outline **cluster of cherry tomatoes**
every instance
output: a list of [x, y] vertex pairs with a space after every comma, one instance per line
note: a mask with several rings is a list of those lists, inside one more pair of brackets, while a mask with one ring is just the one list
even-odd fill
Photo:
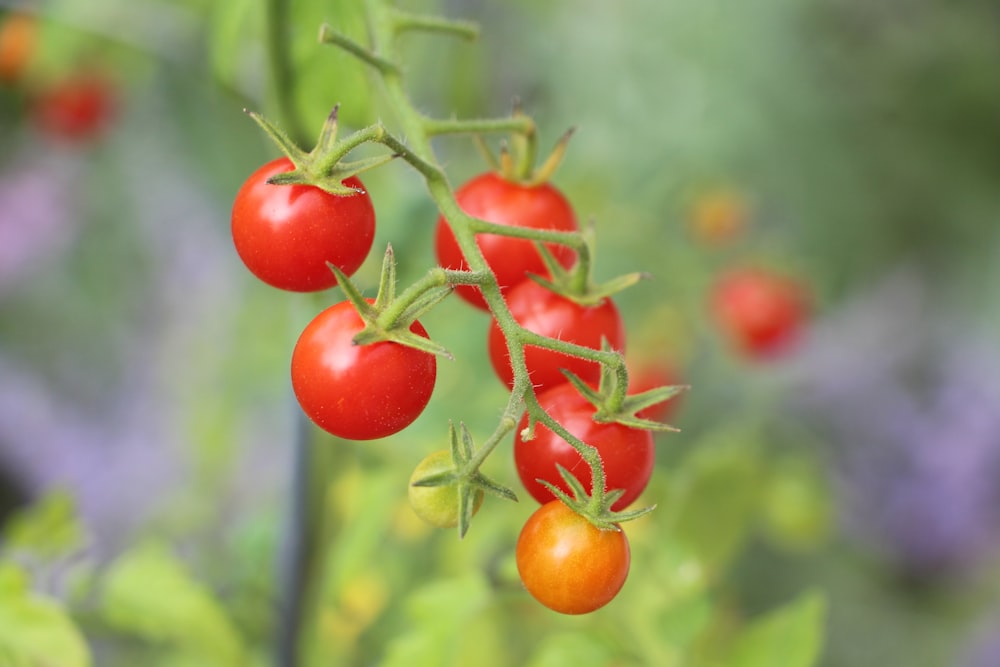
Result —
[[[401, 431], [420, 415], [432, 396], [436, 375], [435, 355], [390, 339], [358, 346], [354, 339], [371, 321], [350, 298], [321, 311], [303, 330], [292, 353], [291, 375], [294, 392], [304, 412], [320, 427], [336, 436], [356, 440], [378, 439]], [[535, 424], [530, 440], [526, 435], [530, 417], [526, 413], [516, 432], [513, 450], [516, 469], [526, 491], [542, 505], [525, 524], [517, 543], [516, 560], [525, 588], [546, 606], [570, 615], [592, 611], [612, 600], [625, 582], [630, 562], [627, 537], [617, 526], [599, 526], [563, 503], [550, 489], [576, 495], [559, 468], [568, 471], [587, 495], [593, 492], [591, 469], [572, 445], [544, 424]], [[251, 272], [273, 287], [296, 292], [322, 291], [339, 283], [332, 264], [346, 280], [367, 259], [374, 238], [375, 216], [369, 194], [356, 175], [342, 180], [349, 194], [335, 194], [310, 184], [274, 185], [267, 180], [295, 169], [289, 158], [268, 162], [249, 177], [237, 195], [232, 212], [232, 233], [237, 252]], [[608, 509], [615, 513], [633, 505], [648, 484], [654, 467], [655, 449], [652, 431], [596, 417], [599, 406], [567, 380], [564, 369], [596, 388], [603, 373], [597, 362], [527, 345], [523, 355], [539, 406], [569, 433], [597, 450], [603, 466], [606, 490], [619, 493]], [[516, 236], [482, 233], [475, 239], [499, 286], [511, 316], [526, 331], [598, 350], [605, 346], [623, 352], [626, 340], [622, 318], [611, 296], [582, 301], [531, 278], [552, 278], [535, 243]], [[755, 357], [774, 353], [796, 336], [804, 319], [805, 301], [796, 282], [762, 269], [732, 269], [716, 282], [709, 302], [718, 324], [742, 352]], [[526, 183], [494, 171], [471, 178], [454, 193], [457, 204], [470, 216], [504, 226], [568, 232], [579, 232], [574, 210], [563, 194], [549, 183]], [[449, 527], [458, 523], [457, 488], [453, 485], [421, 486], [412, 482], [454, 470], [457, 462], [448, 450], [427, 455], [412, 474], [409, 498], [416, 513], [434, 526]], [[507, 339], [494, 318], [485, 344], [498, 380], [510, 387], [514, 384]], [[438, 264], [446, 269], [468, 270], [468, 264], [447, 220], [438, 220], [435, 242]], [[631, 372], [630, 394], [665, 384], [676, 384], [676, 376], [661, 367], [645, 366]], [[473, 307], [490, 312], [477, 285], [458, 285], [454, 291]], [[552, 259], [567, 270], [577, 262], [576, 253], [568, 246], [547, 244]], [[673, 404], [667, 400], [639, 411], [637, 417], [662, 421]], [[414, 319], [409, 332], [427, 338], [427, 331]], [[473, 513], [480, 507], [484, 493], [475, 490]]]
[[56, 75], [32, 70], [38, 57], [40, 25], [38, 19], [31, 15], [14, 13], [5, 16], [0, 24], [0, 83], [20, 91], [25, 97], [28, 116], [41, 133], [56, 140], [73, 143], [88, 141], [102, 135], [111, 124], [117, 113], [118, 103], [117, 86], [105, 68], [94, 65], [78, 65]]
[[[622, 530], [602, 530], [555, 497], [545, 482], [571, 495], [570, 487], [559, 472], [559, 466], [570, 472], [589, 494], [592, 490], [590, 468], [573, 446], [544, 425], [537, 425], [531, 440], [524, 437], [529, 418], [526, 413], [515, 433], [514, 458], [519, 477], [529, 494], [543, 506], [527, 520], [516, 546], [516, 561], [523, 584], [534, 597], [553, 610], [569, 614], [587, 613], [603, 606], [616, 596], [624, 583], [631, 563], [628, 542]], [[598, 408], [568, 381], [562, 370], [570, 371], [586, 383], [596, 386], [602, 373], [599, 363], [528, 345], [524, 351], [526, 364], [540, 407], [577, 438], [598, 449], [608, 488], [624, 491], [610, 508], [619, 511], [637, 499], [650, 480], [656, 455], [651, 431], [593, 419]], [[583, 303], [532, 280], [530, 274], [549, 277], [539, 253], [530, 241], [498, 235], [479, 235], [477, 241], [504, 294], [508, 309], [519, 325], [530, 332], [600, 350], [602, 342], [621, 352], [625, 347], [625, 330], [621, 316], [611, 297]], [[466, 213], [498, 224], [564, 231], [578, 231], [575, 213], [565, 197], [550, 184], [525, 185], [491, 172], [472, 179], [456, 191], [456, 199]], [[491, 363], [499, 379], [511, 388], [514, 380], [505, 336], [495, 319], [489, 329], [487, 346]], [[465, 268], [467, 264], [444, 218], [437, 223], [436, 250], [439, 263], [448, 268]], [[552, 257], [566, 269], [575, 262], [575, 252], [564, 246], [551, 246]], [[478, 290], [460, 288], [459, 294], [474, 307], [487, 308]]]
[[[388, 340], [360, 346], [352, 341], [366, 324], [354, 303], [347, 299], [322, 311], [303, 329], [291, 357], [292, 388], [304, 412], [321, 428], [342, 438], [365, 440], [384, 437], [404, 429], [422, 412], [433, 392], [436, 367], [433, 354]], [[234, 202], [231, 228], [236, 250], [252, 274], [276, 288], [300, 292], [323, 290], [338, 283], [330, 263], [346, 276], [353, 274], [367, 257], [374, 237], [375, 218], [369, 195], [357, 176], [343, 181], [354, 193], [343, 197], [310, 185], [272, 185], [267, 180], [294, 167], [286, 157], [261, 166], [242, 186]], [[532, 441], [517, 434], [513, 457], [528, 493], [545, 505], [527, 524], [517, 547], [517, 558], [527, 589], [548, 606], [567, 613], [582, 613], [606, 604], [622, 585], [629, 566], [628, 544], [620, 530], [601, 530], [560, 503], [539, 479], [570, 492], [557, 467], [569, 469], [590, 492], [590, 470], [576, 450], [552, 431], [539, 424]], [[636, 499], [650, 480], [654, 459], [653, 437], [650, 431], [593, 420], [597, 408], [574, 388], [559, 369], [568, 369], [589, 384], [597, 385], [602, 370], [598, 363], [529, 346], [525, 360], [541, 407], [573, 434], [599, 450], [610, 488], [624, 490], [612, 509], [622, 509]], [[529, 331], [600, 350], [603, 341], [621, 351], [626, 341], [622, 318], [610, 296], [585, 305], [532, 281], [529, 275], [547, 276], [546, 267], [532, 241], [496, 234], [480, 234], [476, 239], [516, 321]], [[456, 200], [466, 213], [497, 224], [563, 231], [578, 231], [575, 214], [564, 196], [550, 184], [524, 184], [489, 171], [457, 189]], [[410, 497], [416, 513], [436, 526], [455, 526], [458, 512], [454, 486], [410, 487]], [[439, 220], [435, 245], [440, 266], [462, 270], [468, 266], [446, 220]], [[513, 379], [505, 338], [494, 321], [486, 344], [499, 380], [511, 387]], [[430, 454], [414, 471], [414, 480], [455, 466], [446, 450]], [[477, 287], [462, 284], [455, 291], [475, 308], [488, 309]], [[572, 248], [552, 244], [550, 252], [564, 268], [576, 261]], [[417, 320], [409, 330], [426, 338], [427, 333]], [[567, 558], [590, 562], [591, 568], [571, 566]], [[605, 575], [614, 569], [616, 585], [609, 588]], [[606, 573], [595, 576], [595, 567]]]
[[[371, 252], [376, 218], [368, 192], [356, 174], [334, 183], [283, 178], [310, 170], [286, 157], [263, 165], [247, 179], [235, 198], [231, 230], [238, 254], [251, 272], [269, 285], [293, 292], [314, 292], [340, 284], [348, 298], [323, 310], [303, 329], [290, 359], [292, 386], [304, 413], [321, 428], [344, 439], [367, 440], [389, 436], [407, 427], [421, 414], [433, 394], [437, 360], [431, 348], [413, 342], [430, 339], [416, 316], [401, 321], [410, 342], [393, 336], [380, 317], [387, 273], [377, 299], [364, 299], [349, 280]], [[609, 417], [604, 390], [610, 370], [593, 360], [525, 343], [524, 361], [537, 405], [553, 422], [535, 421], [525, 412], [515, 432], [513, 456], [524, 489], [542, 505], [524, 525], [515, 550], [518, 569], [526, 589], [546, 606], [569, 615], [590, 612], [610, 602], [623, 585], [630, 566], [629, 542], [615, 520], [639, 498], [651, 478], [656, 455], [651, 420], [663, 420], [674, 403], [656, 396]], [[625, 351], [626, 331], [613, 297], [572, 280], [589, 270], [572, 246], [548, 242], [543, 247], [524, 237], [525, 230], [580, 233], [574, 210], [563, 194], [549, 183], [524, 180], [502, 170], [479, 174], [454, 191], [455, 203], [470, 217], [496, 226], [474, 236], [482, 257], [496, 281], [509, 314], [525, 333], [597, 350]], [[762, 269], [731, 269], [713, 287], [709, 305], [720, 327], [743, 353], [757, 357], [774, 354], [793, 339], [804, 321], [805, 301], [796, 282]], [[483, 498], [482, 487], [464, 487], [473, 494], [470, 503], [460, 502], [458, 484], [447, 481], [465, 464], [452, 429], [453, 449], [433, 452], [418, 465], [411, 478], [409, 499], [417, 515], [439, 527], [456, 526], [462, 506], [477, 512]], [[439, 218], [434, 239], [437, 262], [445, 271], [466, 272], [470, 267], [448, 219]], [[497, 380], [515, 389], [508, 336], [494, 317], [485, 344]], [[630, 369], [628, 395], [678, 382], [674, 372], [656, 365]], [[456, 284], [453, 290], [471, 306], [494, 315], [477, 284]], [[595, 449], [603, 474], [598, 478], [569, 436]], [[733, 234], [737, 227], [713, 224], [712, 231]], [[592, 495], [604, 506], [583, 507]], [[358, 343], [373, 328], [373, 342]], [[603, 479], [604, 489], [593, 489], [594, 479]], [[421, 483], [436, 476], [438, 484]]]

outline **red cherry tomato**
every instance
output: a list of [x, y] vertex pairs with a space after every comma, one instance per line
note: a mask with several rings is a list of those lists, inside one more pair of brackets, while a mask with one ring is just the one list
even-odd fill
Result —
[[297, 292], [313, 292], [333, 287], [338, 282], [326, 262], [333, 263], [348, 276], [353, 275], [367, 257], [373, 242], [375, 230], [375, 212], [370, 198], [358, 177], [346, 178], [343, 184], [359, 192], [349, 196], [332, 195], [316, 187], [304, 185], [271, 185], [266, 182], [271, 176], [292, 170], [293, 164], [286, 158], [278, 158], [262, 166], [249, 177], [236, 195], [231, 216], [231, 230], [236, 250], [248, 269], [262, 281], [277, 288]]
[[[625, 346], [625, 331], [620, 312], [609, 297], [593, 306], [584, 306], [557, 294], [529, 279], [508, 291], [507, 304], [515, 320], [528, 331], [600, 350], [602, 338], [606, 338], [612, 349], [623, 350]], [[532, 346], [525, 346], [526, 364], [536, 392], [567, 382], [559, 368], [568, 369], [586, 382], [596, 385], [600, 376], [600, 364], [591, 361]], [[488, 346], [491, 363], [499, 378], [509, 387], [513, 387], [513, 375], [505, 338], [494, 319], [488, 332]]]
[[780, 353], [796, 340], [804, 328], [808, 307], [805, 292], [800, 283], [790, 278], [761, 268], [749, 267], [734, 269], [722, 275], [711, 288], [710, 307], [716, 321], [738, 350], [750, 357], [763, 358]]
[[[617, 423], [599, 423], [592, 420], [597, 409], [568, 382], [545, 391], [538, 398], [541, 407], [570, 433], [597, 449], [603, 462], [607, 490], [623, 489], [625, 494], [612, 505], [613, 510], [622, 510], [635, 501], [648, 484], [654, 467], [655, 455], [654, 437], [650, 431], [627, 427]], [[591, 469], [573, 447], [541, 423], [536, 425], [534, 439], [524, 441], [519, 432], [529, 424], [526, 414], [522, 419], [515, 439], [514, 456], [518, 474], [527, 491], [540, 503], [547, 503], [556, 497], [537, 480], [544, 480], [570, 494], [569, 488], [557, 470], [557, 464], [565, 468], [581, 482], [589, 494], [593, 490]]]
[[584, 517], [575, 512], [560, 501], [553, 501], [537, 509], [528, 519], [518, 538], [515, 557], [520, 577], [527, 591], [546, 607], [563, 614], [582, 614], [594, 611], [609, 603], [619, 592], [625, 583], [630, 565], [630, 550], [627, 538], [620, 528], [613, 530], [601, 530]]
[[115, 85], [103, 75], [93, 72], [86, 72], [73, 75], [38, 91], [33, 101], [31, 112], [32, 118], [41, 131], [48, 136], [67, 141], [81, 141], [93, 138], [105, 131], [114, 117], [117, 109]]
[[[291, 364], [291, 377], [294, 392], [304, 412], [321, 428], [344, 439], [366, 440], [384, 437], [402, 430], [417, 418], [430, 400], [436, 377], [435, 355], [393, 342], [386, 341], [356, 346], [351, 340], [363, 327], [363, 322], [352, 303], [344, 301], [327, 308], [307, 325], [294, 347]], [[414, 322], [409, 329], [426, 338], [428, 333], [419, 322]]]
[[[462, 210], [474, 217], [498, 224], [527, 228], [563, 231], [576, 231], [578, 227], [575, 215], [569, 203], [559, 191], [549, 184], [527, 186], [506, 180], [497, 173], [483, 173], [467, 182], [456, 191], [455, 196]], [[491, 234], [479, 234], [476, 241], [503, 291], [525, 280], [526, 272], [548, 276], [545, 266], [532, 241]], [[469, 267], [449, 226], [442, 216], [438, 222], [435, 240], [435, 248], [440, 267], [466, 271]], [[457, 293], [471, 304], [484, 310], [488, 307], [479, 289], [470, 285], [461, 285], [456, 288]], [[575, 261], [575, 252], [566, 246], [547, 244], [546, 246], [561, 265], [568, 268]]]

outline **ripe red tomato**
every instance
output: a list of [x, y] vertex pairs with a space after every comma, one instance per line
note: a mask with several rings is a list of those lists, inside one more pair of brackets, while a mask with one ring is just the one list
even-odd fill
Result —
[[[613, 510], [622, 510], [633, 502], [646, 487], [652, 474], [655, 458], [654, 438], [650, 431], [628, 427], [617, 423], [599, 423], [592, 420], [597, 409], [568, 382], [543, 392], [538, 398], [541, 407], [572, 434], [598, 450], [604, 466], [607, 490], [623, 489], [625, 494], [612, 505]], [[569, 488], [557, 470], [557, 463], [565, 468], [581, 482], [589, 494], [592, 490], [591, 469], [573, 447], [541, 423], [536, 425], [534, 439], [524, 441], [519, 432], [529, 424], [527, 414], [520, 423], [514, 446], [514, 457], [518, 474], [527, 491], [539, 502], [544, 504], [554, 499], [554, 495], [537, 480], [544, 480], [570, 494]]]
[[[507, 180], [498, 174], [490, 172], [479, 175], [461, 186], [455, 193], [456, 199], [462, 210], [474, 217], [498, 224], [527, 228], [563, 231], [576, 231], [578, 227], [575, 215], [569, 203], [557, 189], [546, 183], [533, 186], [527, 186]], [[479, 234], [476, 241], [502, 290], [506, 290], [523, 281], [527, 272], [548, 276], [544, 264], [532, 241], [491, 234]], [[437, 223], [435, 248], [440, 267], [466, 271], [469, 267], [448, 224], [442, 216]], [[489, 309], [477, 286], [461, 285], [456, 288], [457, 293], [471, 304], [484, 310]], [[575, 261], [575, 251], [565, 246], [547, 243], [547, 247], [560, 264], [568, 268]]]
[[277, 288], [297, 292], [313, 292], [333, 287], [338, 282], [326, 262], [333, 263], [348, 276], [353, 275], [367, 257], [374, 239], [375, 215], [371, 199], [358, 177], [346, 178], [343, 184], [359, 191], [351, 196], [332, 195], [316, 187], [303, 185], [271, 185], [266, 182], [271, 176], [292, 170], [293, 164], [286, 158], [278, 158], [262, 166], [247, 179], [236, 195], [231, 216], [231, 230], [237, 252], [249, 270], [264, 282]]
[[751, 357], [768, 357], [784, 351], [802, 333], [808, 308], [805, 292], [800, 283], [790, 278], [762, 268], [745, 267], [733, 269], [722, 275], [711, 288], [710, 305], [713, 316], [723, 331], [740, 351]]
[[[612, 300], [607, 297], [595, 306], [583, 306], [555, 293], [529, 279], [508, 291], [507, 304], [515, 320], [529, 331], [599, 350], [603, 336], [613, 349], [623, 350], [625, 346], [625, 330], [620, 313]], [[567, 382], [559, 369], [564, 368], [579, 376], [583, 381], [596, 385], [600, 377], [600, 365], [595, 362], [566, 355], [546, 349], [526, 345], [525, 352], [526, 363], [536, 392]], [[509, 387], [513, 387], [513, 373], [504, 336], [494, 319], [488, 332], [488, 346], [491, 362], [499, 378]]]
[[117, 108], [115, 85], [105, 76], [95, 72], [83, 72], [68, 77], [40, 90], [35, 96], [31, 110], [32, 118], [42, 132], [57, 139], [72, 141], [80, 141], [94, 138], [106, 129], [115, 115]]
[[528, 592], [546, 607], [563, 614], [583, 614], [597, 610], [612, 600], [624, 585], [630, 566], [630, 550], [627, 538], [620, 528], [613, 530], [602, 530], [557, 499], [542, 506], [529, 517], [518, 538], [515, 557], [521, 579]]
[[[291, 368], [293, 390], [304, 412], [320, 427], [333, 434], [346, 439], [366, 440], [384, 437], [402, 430], [417, 418], [430, 400], [436, 377], [435, 355], [393, 342], [384, 341], [366, 345], [355, 345], [351, 340], [365, 324], [349, 300], [328, 307], [309, 323], [300, 336], [293, 350]], [[409, 329], [426, 338], [428, 333], [419, 322], [414, 322]]]

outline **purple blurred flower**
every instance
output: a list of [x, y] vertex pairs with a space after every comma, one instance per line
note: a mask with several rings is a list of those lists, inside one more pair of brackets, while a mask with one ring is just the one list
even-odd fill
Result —
[[184, 477], [176, 452], [165, 446], [162, 415], [152, 414], [148, 391], [122, 392], [113, 415], [96, 415], [63, 399], [36, 374], [0, 355], [0, 457], [5, 465], [15, 470], [30, 494], [39, 494], [50, 488], [64, 488], [72, 491], [84, 520], [96, 533], [97, 540], [106, 545], [115, 544], [135, 529]]
[[1000, 664], [1000, 619], [994, 616], [979, 624], [964, 646], [960, 647], [960, 654], [956, 663], [956, 667], [995, 667]]
[[831, 438], [839, 483], [844, 524], [847, 532], [875, 548], [910, 575], [923, 576], [956, 572], [989, 557], [1000, 543], [1000, 351], [968, 334], [936, 330], [928, 323], [918, 280], [911, 274], [901, 274], [849, 309], [845, 315], [825, 323], [795, 372], [800, 388], [795, 394], [795, 406]]
[[73, 199], [76, 161], [55, 156], [50, 159], [45, 156], [19, 157], [15, 155], [6, 169], [0, 176], [0, 295], [50, 261], [71, 244], [76, 235], [77, 217], [74, 212]]
[[[156, 517], [171, 516], [173, 506], [192, 514], [191, 474], [202, 459], [191, 436], [202, 396], [210, 408], [228, 406], [216, 394], [227, 385], [232, 341], [238, 337], [240, 290], [245, 281], [228, 236], [228, 202], [216, 201], [183, 167], [167, 136], [152, 132], [117, 148], [113, 158], [120, 160], [122, 194], [135, 198], [120, 208], [134, 213], [128, 222], [143, 244], [152, 249], [150, 279], [134, 280], [129, 289], [142, 292], [140, 308], [117, 311], [106, 335], [115, 337], [114, 352], [126, 373], [111, 383], [87, 387], [84, 397], [16, 357], [0, 343], [0, 460], [34, 496], [54, 487], [70, 490], [86, 524], [95, 534], [98, 553], [112, 553]], [[62, 216], [70, 206], [59, 175], [41, 170], [0, 183], [0, 291], [5, 277], [3, 261], [23, 272], [38, 263], [55, 241], [73, 233]], [[216, 494], [196, 518], [205, 524], [255, 510], [288, 472], [274, 462], [274, 442], [290, 438], [291, 409], [276, 416], [270, 409], [239, 417], [240, 457], [216, 480]], [[61, 374], [83, 373], [107, 360], [68, 356], [79, 369], [60, 369]], [[74, 331], [52, 332], [40, 344], [74, 345]], [[9, 234], [19, 251], [4, 249]], [[207, 445], [227, 448], [232, 443], [218, 442]], [[6, 204], [5, 196], [22, 204]], [[55, 276], [69, 282], [73, 275]], [[95, 402], [92, 392], [106, 398]]]

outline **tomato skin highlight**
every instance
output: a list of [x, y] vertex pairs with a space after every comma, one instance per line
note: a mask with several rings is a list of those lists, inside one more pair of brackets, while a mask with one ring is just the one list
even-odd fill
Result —
[[542, 506], [531, 515], [522, 529], [516, 545], [516, 564], [524, 586], [533, 597], [548, 608], [561, 613], [575, 615], [589, 613], [603, 607], [617, 595], [625, 583], [630, 565], [630, 550], [627, 538], [621, 530], [601, 530], [557, 499]]
[[[389, 341], [383, 341], [367, 345], [355, 345], [351, 340], [363, 327], [363, 321], [351, 303], [344, 301], [327, 308], [310, 322], [299, 337], [292, 354], [291, 371], [293, 390], [303, 410], [317, 425], [333, 435], [352, 440], [368, 440], [389, 436], [405, 428], [419, 416], [430, 400], [436, 379], [436, 358], [432, 354]], [[409, 329], [426, 338], [428, 333], [416, 320]]]
[[304, 185], [271, 185], [266, 182], [269, 177], [294, 169], [291, 161], [283, 157], [268, 162], [248, 177], [236, 195], [231, 218], [231, 232], [237, 252], [249, 270], [262, 281], [276, 288], [296, 292], [311, 292], [332, 288], [338, 282], [326, 262], [333, 263], [348, 276], [353, 275], [365, 260], [374, 241], [375, 215], [373, 204], [362, 182], [356, 176], [344, 179], [343, 184], [359, 191], [351, 196], [332, 195], [316, 187]]
[[[456, 200], [462, 210], [471, 216], [498, 224], [526, 228], [562, 231], [578, 231], [578, 226], [575, 214], [570, 204], [558, 189], [547, 183], [531, 186], [527, 186], [507, 180], [497, 173], [487, 172], [471, 179], [455, 191]], [[548, 277], [546, 268], [532, 241], [491, 234], [478, 234], [476, 241], [503, 292], [524, 281], [528, 272]], [[436, 228], [435, 249], [440, 266], [448, 269], [468, 270], [469, 266], [450, 228], [444, 218], [440, 217]], [[489, 309], [478, 287], [470, 285], [458, 285], [456, 291], [464, 300], [483, 310]], [[567, 246], [549, 243], [546, 247], [561, 265], [569, 269], [577, 254]]]
[[[564, 383], [541, 394], [538, 398], [541, 407], [572, 434], [597, 449], [604, 464], [606, 490], [623, 489], [625, 494], [612, 505], [612, 510], [620, 511], [636, 500], [648, 484], [653, 471], [655, 459], [655, 442], [651, 432], [614, 423], [599, 423], [592, 420], [597, 409], [570, 384]], [[527, 491], [540, 503], [545, 504], [556, 497], [537, 480], [541, 479], [553, 484], [565, 492], [572, 493], [558, 471], [557, 464], [565, 468], [580, 481], [588, 493], [592, 492], [592, 470], [572, 446], [541, 423], [536, 425], [533, 440], [523, 440], [520, 433], [529, 423], [525, 414], [516, 432], [514, 447], [514, 457], [518, 474]]]
[[[530, 279], [510, 290], [507, 296], [507, 305], [514, 319], [523, 327], [538, 334], [600, 350], [602, 338], [606, 338], [612, 349], [623, 351], [625, 346], [625, 328], [617, 307], [609, 297], [594, 306], [583, 306], [555, 293]], [[566, 379], [559, 369], [564, 368], [572, 372], [588, 383], [596, 385], [600, 377], [601, 366], [595, 362], [528, 345], [524, 350], [526, 365], [536, 392], [565, 383]], [[498, 377], [509, 387], [513, 387], [514, 375], [511, 367], [505, 337], [494, 319], [488, 333], [488, 349], [492, 365]]]
[[710, 297], [710, 311], [716, 322], [738, 351], [748, 357], [761, 359], [777, 356], [794, 344], [803, 331], [808, 309], [807, 297], [801, 284], [794, 279], [758, 267], [739, 267], [722, 274], [713, 285]]

